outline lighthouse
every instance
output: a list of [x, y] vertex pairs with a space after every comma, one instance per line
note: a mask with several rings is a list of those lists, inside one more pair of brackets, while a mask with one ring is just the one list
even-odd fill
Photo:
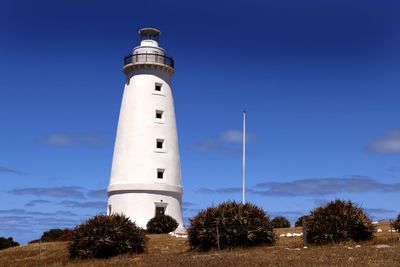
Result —
[[123, 72], [126, 76], [126, 80], [119, 117], [108, 193], [108, 214], [117, 213], [126, 215], [138, 225], [144, 228], [149, 220], [159, 214], [171, 215], [179, 224], [179, 228], [183, 228], [182, 213], [182, 188], [178, 140], [171, 78], [174, 73], [174, 61], [158, 43], [161, 32], [153, 28], [144, 28], [139, 30], [141, 40], [140, 45], [134, 48], [131, 54], [124, 58]]

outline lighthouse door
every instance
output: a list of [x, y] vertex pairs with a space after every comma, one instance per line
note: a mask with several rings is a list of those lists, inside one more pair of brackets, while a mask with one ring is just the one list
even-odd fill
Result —
[[165, 207], [157, 206], [156, 207], [156, 212], [155, 210], [156, 215], [155, 213], [156, 216], [160, 215], [164, 215], [165, 211]]

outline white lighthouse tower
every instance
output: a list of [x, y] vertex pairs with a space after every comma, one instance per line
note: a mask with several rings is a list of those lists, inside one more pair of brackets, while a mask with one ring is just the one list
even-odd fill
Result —
[[172, 58], [167, 56], [165, 50], [158, 46], [160, 31], [153, 28], [145, 28], [138, 31], [141, 38], [140, 46], [134, 48], [132, 54], [124, 58], [123, 70], [127, 77], [121, 106], [114, 152], [110, 181], [108, 189], [108, 214], [115, 213], [123, 213], [140, 226], [145, 228], [147, 222], [157, 214], [166, 214], [171, 216], [179, 223], [179, 227], [183, 227], [181, 207], [182, 201], [182, 188], [178, 140], [173, 98], [171, 84], [171, 78], [174, 73], [174, 62]]

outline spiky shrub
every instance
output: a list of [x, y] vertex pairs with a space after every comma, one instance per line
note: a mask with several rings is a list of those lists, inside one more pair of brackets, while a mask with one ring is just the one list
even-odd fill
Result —
[[69, 248], [69, 253], [71, 258], [79, 258], [83, 259], [90, 258], [106, 258], [127, 253], [139, 253], [144, 251], [145, 245], [145, 231], [137, 226], [126, 217], [124, 215], [116, 214], [110, 215], [98, 215], [88, 220], [84, 223], [76, 227], [73, 232]]
[[149, 233], [158, 233], [156, 234], [164, 233], [168, 233], [174, 231], [178, 226], [178, 224], [176, 220], [172, 217], [168, 215], [160, 214], [149, 220], [149, 221], [146, 226], [148, 234]]
[[396, 220], [392, 222], [392, 227], [398, 232], [400, 232], [400, 214], [398, 215]]
[[275, 217], [271, 222], [273, 227], [276, 228], [286, 228], [290, 227], [290, 223], [286, 218], [282, 216], [277, 216], [279, 217]]
[[336, 200], [317, 208], [312, 211], [310, 216], [307, 217], [306, 222], [306, 230], [307, 242], [316, 244], [337, 243], [350, 240], [359, 241], [372, 239], [375, 229], [371, 221], [361, 208], [349, 201]]
[[303, 219], [307, 219], [308, 216], [306, 215], [304, 215], [300, 217], [296, 220], [295, 225], [295, 227], [302, 227], [303, 225]]
[[195, 217], [190, 220], [191, 225], [188, 229], [188, 238], [191, 249], [205, 251], [214, 248], [218, 248], [218, 246], [222, 249], [238, 247], [246, 247], [264, 244], [272, 244], [277, 240], [270, 220], [263, 210], [252, 204], [241, 204], [230, 201], [221, 204], [216, 207], [211, 207], [198, 213]]

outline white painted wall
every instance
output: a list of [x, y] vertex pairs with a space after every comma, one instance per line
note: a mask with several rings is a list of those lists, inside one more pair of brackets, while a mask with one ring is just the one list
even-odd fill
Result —
[[[109, 187], [108, 191], [109, 195], [108, 203], [112, 213], [123, 213], [143, 227], [155, 214], [155, 203], [166, 203], [166, 213], [176, 219], [182, 228], [183, 224], [181, 210], [182, 186], [180, 168], [179, 149], [173, 98], [170, 82], [170, 74], [159, 68], [143, 67], [135, 69], [128, 73], [121, 106], [116, 139]], [[142, 52], [157, 49], [157, 43], [153, 43], [151, 47], [138, 47], [133, 50]], [[164, 146], [162, 150], [156, 148], [156, 139], [164, 139]], [[164, 179], [157, 179], [157, 169], [165, 169]], [[159, 120], [155, 118], [156, 110], [163, 110], [163, 119]], [[161, 92], [155, 91], [155, 84], [159, 84], [163, 87]], [[159, 49], [163, 54], [165, 50]]]
[[129, 216], [131, 220], [141, 227], [145, 228], [148, 221], [155, 216], [155, 203], [167, 203], [165, 214], [169, 215], [175, 218], [182, 228], [181, 201], [181, 194], [178, 193], [174, 194], [168, 194], [165, 192], [138, 191], [126, 192], [121, 191], [120, 193], [110, 194], [109, 199], [109, 203], [112, 207], [112, 213], [123, 213]]

